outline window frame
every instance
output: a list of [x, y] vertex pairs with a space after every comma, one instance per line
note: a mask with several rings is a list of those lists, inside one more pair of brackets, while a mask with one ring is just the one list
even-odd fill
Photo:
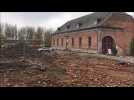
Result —
[[88, 36], [88, 48], [91, 48], [92, 44], [92, 37], [90, 36]]
[[79, 48], [83, 47], [82, 46], [82, 37], [79, 37]]
[[76, 27], [79, 28], [81, 28], [83, 24], [81, 23], [77, 23]]
[[69, 25], [67, 25], [67, 29], [70, 29], [71, 26]]
[[61, 38], [61, 44], [62, 48], [63, 46], [64, 42], [63, 44], [64, 40], [65, 39]]
[[59, 46], [59, 38], [57, 38], [57, 46]]
[[72, 36], [72, 47], [74, 47], [74, 38]]
[[53, 45], [55, 45], [55, 39], [53, 39]]

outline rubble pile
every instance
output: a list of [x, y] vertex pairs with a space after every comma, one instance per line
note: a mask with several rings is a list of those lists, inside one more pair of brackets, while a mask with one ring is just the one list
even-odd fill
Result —
[[95, 87], [111, 87], [130, 86], [134, 86], [134, 65], [132, 64], [120, 64], [116, 61], [106, 59], [96, 58], [97, 57], [80, 56], [75, 53], [60, 52], [56, 54], [56, 55], [36, 57], [31, 56], [25, 57], [27, 58], [21, 57], [12, 59], [6, 58], [0, 58], [0, 86], [4, 86], [19, 87], [17, 86], [26, 87], [34, 87], [38, 86], [45, 87], [67, 87], [65, 86], [72, 87], [88, 87], [86, 86]]

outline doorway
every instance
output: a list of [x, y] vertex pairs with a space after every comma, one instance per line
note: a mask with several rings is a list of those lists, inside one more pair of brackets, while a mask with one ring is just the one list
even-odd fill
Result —
[[102, 52], [103, 54], [107, 54], [108, 53], [108, 49], [109, 49], [113, 50], [115, 42], [114, 41], [112, 37], [108, 36], [107, 36], [103, 38], [102, 43]]

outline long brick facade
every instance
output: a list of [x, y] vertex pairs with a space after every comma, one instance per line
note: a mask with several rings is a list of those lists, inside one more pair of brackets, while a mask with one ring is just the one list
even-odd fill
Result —
[[[112, 49], [114, 44], [114, 46], [118, 51], [117, 55], [129, 55], [129, 49], [130, 43], [132, 39], [134, 36], [134, 19], [130, 16], [125, 13], [121, 12], [97, 12], [90, 15], [85, 16], [68, 22], [57, 30], [55, 34], [53, 35], [52, 40], [52, 47], [58, 49], [67, 49], [74, 50], [89, 51], [95, 53], [104, 53], [108, 49]], [[78, 29], [77, 25], [81, 23], [82, 24], [80, 27], [80, 24]], [[76, 25], [76, 29], [75, 27], [74, 25]]]

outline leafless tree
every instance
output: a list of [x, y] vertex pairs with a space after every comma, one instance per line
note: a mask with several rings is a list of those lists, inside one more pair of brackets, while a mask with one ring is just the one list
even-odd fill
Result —
[[3, 31], [2, 24], [0, 22], [0, 35]]
[[13, 40], [17, 39], [17, 26], [9, 25], [11, 24], [7, 24], [6, 23], [4, 32], [7, 39], [9, 39]]
[[44, 46], [46, 47], [50, 47], [51, 45], [51, 39], [53, 32], [53, 30], [52, 29], [48, 29], [45, 31], [44, 38]]
[[17, 40], [18, 39], [18, 35], [17, 26], [16, 25], [14, 26], [13, 27], [14, 39]]
[[2, 46], [4, 43], [5, 38], [2, 32], [3, 28], [1, 26], [0, 29], [0, 54], [2, 55], [3, 54], [2, 51]]
[[32, 40], [33, 38], [34, 32], [35, 34], [35, 29], [31, 27], [23, 27], [19, 30], [18, 34], [19, 40], [25, 40], [23, 39], [28, 40]]
[[44, 33], [44, 32], [43, 28], [39, 27], [38, 26], [35, 36], [35, 38], [33, 39], [41, 41], [43, 40], [43, 37], [42, 37]]
[[18, 35], [18, 39], [21, 40], [25, 40], [25, 35], [27, 35], [27, 32], [26, 28], [21, 28], [20, 30], [19, 28]]
[[3, 43], [4, 38], [5, 39], [4, 35], [0, 33], [0, 48]]
[[35, 33], [35, 28], [33, 27], [26, 27], [27, 31], [27, 32], [26, 40], [33, 40], [33, 37]]

